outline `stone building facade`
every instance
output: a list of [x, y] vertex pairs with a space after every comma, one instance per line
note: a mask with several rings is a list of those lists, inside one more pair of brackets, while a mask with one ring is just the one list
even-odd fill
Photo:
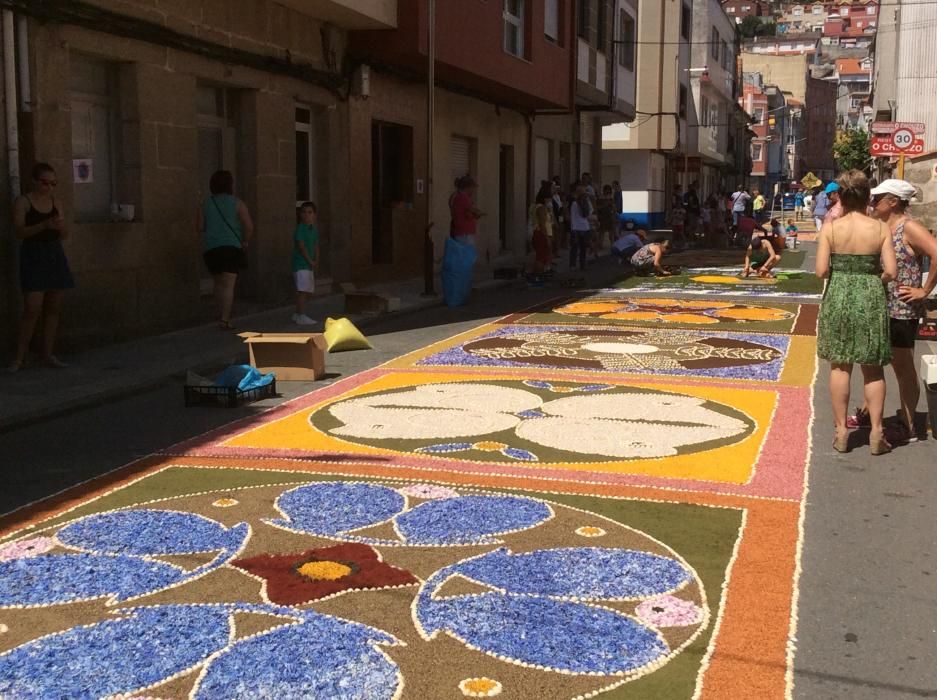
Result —
[[[346, 32], [320, 17], [267, 0], [179, 2], [160, 0], [96, 0], [22, 7], [28, 22], [28, 46], [17, 47], [28, 57], [30, 102], [19, 110], [21, 165], [25, 186], [32, 162], [49, 161], [59, 174], [56, 200], [72, 221], [67, 250], [78, 288], [69, 297], [62, 331], [66, 342], [82, 344], [113, 340], [197, 322], [210, 314], [210, 280], [203, 266], [194, 217], [213, 171], [224, 167], [235, 174], [236, 192], [252, 212], [258, 234], [249, 251], [249, 268], [239, 285], [239, 295], [259, 303], [283, 301], [292, 293], [289, 265], [297, 201], [311, 197], [318, 202], [323, 240], [323, 278], [350, 267], [348, 239], [353, 220], [349, 206], [348, 97], [340, 70], [345, 54]], [[3, 247], [3, 274], [15, 277], [15, 248], [8, 244]], [[15, 289], [8, 289], [4, 327], [10, 327], [17, 308]], [[114, 204], [133, 206], [133, 221], [114, 221]], [[369, 27], [383, 20], [350, 14], [349, 26]], [[90, 171], [90, 182], [79, 182], [74, 169], [82, 162]]]

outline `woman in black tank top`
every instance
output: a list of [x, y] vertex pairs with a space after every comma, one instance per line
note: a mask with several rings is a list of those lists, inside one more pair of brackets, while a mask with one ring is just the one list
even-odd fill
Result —
[[32, 169], [33, 185], [31, 192], [18, 198], [14, 204], [14, 227], [17, 238], [21, 241], [20, 256], [20, 285], [24, 295], [24, 310], [19, 329], [15, 358], [9, 368], [11, 372], [16, 372], [22, 367], [38, 321], [43, 318], [42, 355], [44, 363], [53, 367], [64, 367], [63, 363], [54, 356], [53, 350], [64, 290], [75, 286], [61, 242], [69, 234], [65, 219], [56, 204], [53, 192], [57, 184], [55, 172], [49, 164], [39, 163]]

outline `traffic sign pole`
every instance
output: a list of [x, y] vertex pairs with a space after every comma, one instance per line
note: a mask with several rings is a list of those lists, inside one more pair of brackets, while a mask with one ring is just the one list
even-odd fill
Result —
[[901, 153], [898, 158], [897, 171], [897, 179], [902, 180], [904, 179], [905, 161], [905, 154]]

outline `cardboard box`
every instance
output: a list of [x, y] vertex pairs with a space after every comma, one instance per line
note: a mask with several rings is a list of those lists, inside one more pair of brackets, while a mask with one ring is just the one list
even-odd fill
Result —
[[239, 334], [249, 346], [249, 363], [264, 373], [274, 372], [278, 381], [307, 381], [320, 379], [325, 374], [325, 364], [326, 342], [323, 335], [316, 333], [260, 333], [247, 332]]

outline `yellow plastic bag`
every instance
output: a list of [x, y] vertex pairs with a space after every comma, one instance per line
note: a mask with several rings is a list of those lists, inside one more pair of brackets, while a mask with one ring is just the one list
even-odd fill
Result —
[[367, 349], [371, 349], [372, 345], [348, 318], [335, 319], [326, 318], [324, 335], [329, 353], [334, 352]]

